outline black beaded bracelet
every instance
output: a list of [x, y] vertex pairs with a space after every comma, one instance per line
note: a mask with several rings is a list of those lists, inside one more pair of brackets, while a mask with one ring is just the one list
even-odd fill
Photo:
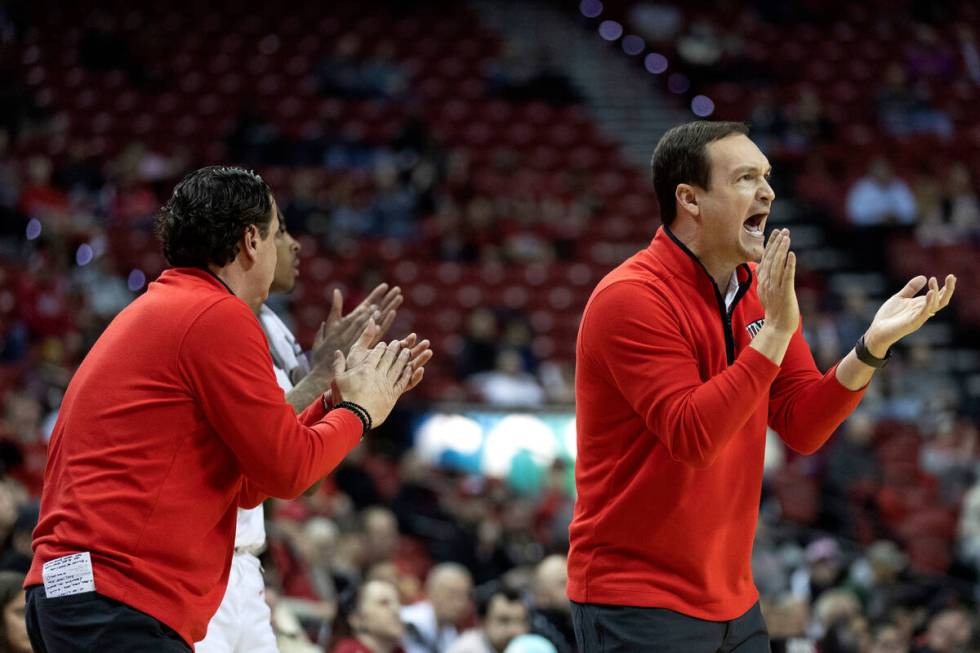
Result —
[[347, 401], [341, 401], [334, 406], [334, 408], [345, 408], [354, 413], [360, 420], [363, 426], [363, 432], [362, 437], [366, 436], [372, 427], [372, 420], [370, 415], [365, 408], [355, 403]]

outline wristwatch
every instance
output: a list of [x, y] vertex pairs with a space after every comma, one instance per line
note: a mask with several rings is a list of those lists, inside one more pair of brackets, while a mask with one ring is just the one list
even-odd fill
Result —
[[891, 348], [887, 349], [885, 356], [881, 358], [874, 356], [867, 348], [864, 341], [864, 335], [862, 335], [857, 342], [855, 346], [855, 353], [860, 361], [874, 368], [879, 369], [884, 367], [887, 363], [891, 356]]

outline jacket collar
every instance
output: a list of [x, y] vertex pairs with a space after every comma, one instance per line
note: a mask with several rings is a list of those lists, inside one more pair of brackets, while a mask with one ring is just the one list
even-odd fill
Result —
[[193, 279], [234, 295], [234, 293], [226, 283], [209, 270], [187, 267], [177, 267], [166, 269], [161, 273], [158, 282], [178, 282], [182, 279]]
[[[672, 276], [694, 286], [704, 299], [712, 303], [718, 302], [724, 307], [724, 289], [719, 289], [703, 264], [693, 252], [665, 225], [658, 229], [647, 250], [654, 257], [670, 272]], [[739, 282], [739, 289], [732, 304], [732, 310], [748, 290], [752, 282], [752, 271], [748, 264], [743, 263], [737, 267], [736, 272]]]

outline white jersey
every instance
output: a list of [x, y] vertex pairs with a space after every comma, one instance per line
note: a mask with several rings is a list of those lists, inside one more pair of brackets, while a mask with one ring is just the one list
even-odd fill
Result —
[[[305, 357], [294, 335], [277, 315], [264, 304], [260, 309], [259, 320], [268, 341], [276, 378], [278, 383], [284, 392], [289, 392], [293, 387], [291, 372], [298, 369], [300, 375], [305, 375], [309, 370]], [[235, 542], [235, 547], [260, 548], [265, 542], [264, 517], [263, 507], [260, 505], [252, 509], [240, 509], [238, 513]]]

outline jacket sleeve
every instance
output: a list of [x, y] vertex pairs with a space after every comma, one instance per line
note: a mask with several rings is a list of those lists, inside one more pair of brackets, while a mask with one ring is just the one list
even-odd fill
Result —
[[618, 390], [651, 431], [661, 440], [673, 458], [697, 468], [708, 467], [768, 396], [770, 385], [780, 368], [751, 347], [743, 351], [732, 365], [713, 377], [702, 379], [692, 339], [709, 336], [700, 334], [688, 334], [667, 298], [649, 286], [632, 282], [618, 282], [600, 291], [592, 300], [583, 321], [582, 353], [601, 360]]
[[178, 364], [194, 400], [199, 405], [204, 419], [233, 452], [249, 482], [247, 502], [252, 502], [260, 494], [283, 498], [294, 498], [332, 470], [361, 439], [362, 424], [351, 411], [333, 411], [325, 415], [316, 402], [299, 416], [285, 400], [281, 388], [277, 385], [265, 337], [255, 317], [239, 299], [229, 296], [211, 306], [198, 317], [185, 334], [178, 353]]
[[792, 450], [804, 454], [812, 454], [826, 442], [841, 423], [857, 407], [867, 387], [852, 392], [840, 384], [836, 377], [836, 365], [825, 374], [819, 372], [807, 343], [802, 334], [802, 321], [789, 345], [778, 375], [772, 386], [769, 403], [769, 425]]

